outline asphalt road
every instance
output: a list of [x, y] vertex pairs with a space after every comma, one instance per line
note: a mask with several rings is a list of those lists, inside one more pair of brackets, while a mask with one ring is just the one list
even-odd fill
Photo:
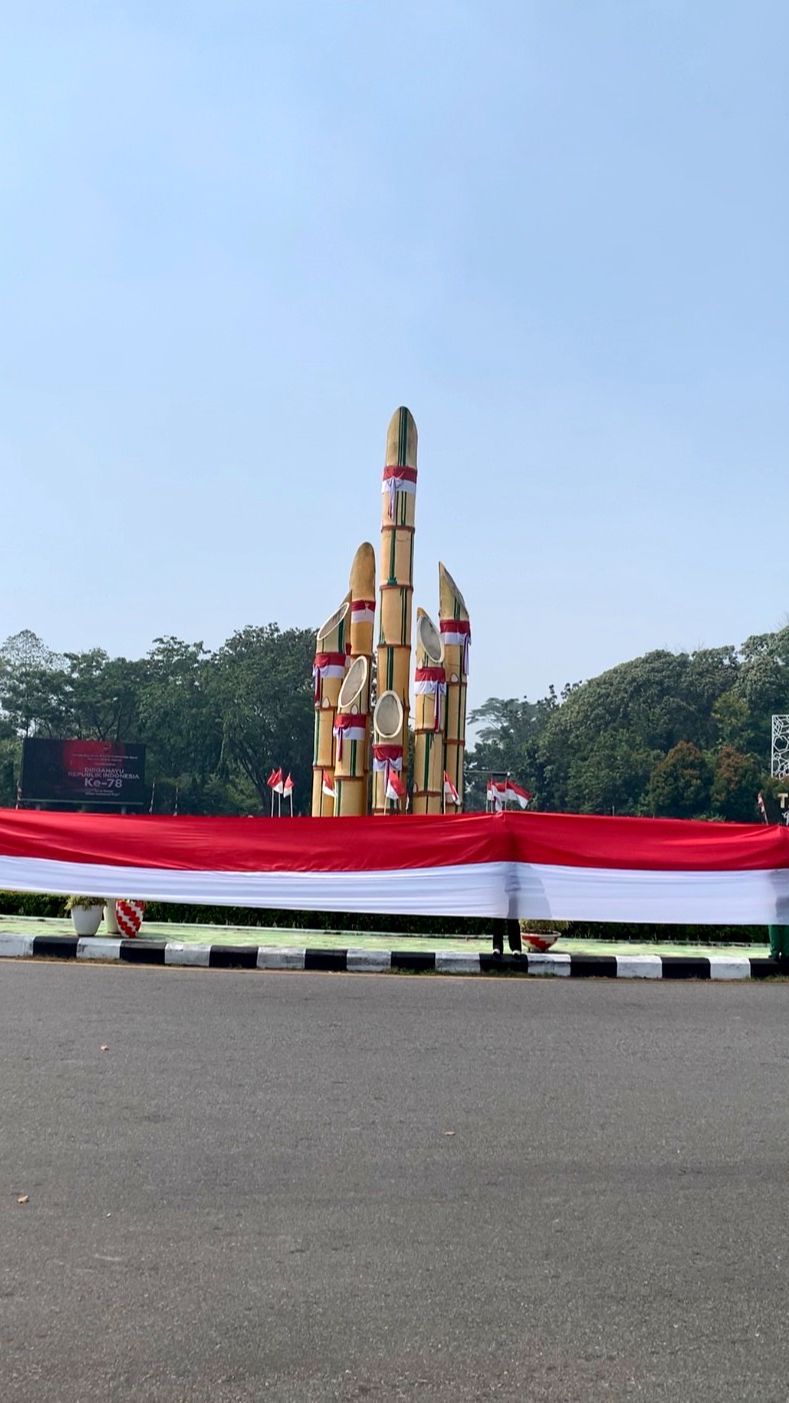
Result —
[[345, 976], [6, 964], [0, 970], [0, 1392], [3, 1403], [204, 1403], [425, 1400], [441, 1403], [486, 1399], [563, 1403], [632, 1398], [692, 1403], [789, 1399], [789, 1036], [787, 986]]

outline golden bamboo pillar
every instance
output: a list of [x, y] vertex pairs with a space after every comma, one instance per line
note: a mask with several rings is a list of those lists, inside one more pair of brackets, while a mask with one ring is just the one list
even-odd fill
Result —
[[447, 688], [445, 734], [445, 769], [459, 796], [458, 812], [462, 809], [464, 793], [464, 765], [468, 664], [468, 654], [471, 637], [469, 615], [463, 596], [445, 566], [439, 563], [439, 627], [443, 646]]
[[[391, 691], [400, 699], [402, 713], [400, 734], [386, 743], [402, 746], [403, 759], [407, 762], [414, 534], [417, 469], [417, 428], [408, 408], [400, 407], [392, 416], [387, 433], [385, 466], [383, 471], [380, 573], [380, 617], [377, 653], [377, 683], [380, 696]], [[375, 800], [373, 806], [374, 813], [387, 812]], [[400, 812], [405, 808], [405, 794], [398, 802]]]
[[312, 800], [311, 811], [313, 816], [331, 816], [334, 812], [334, 800], [324, 792], [324, 777], [329, 776], [329, 786], [333, 784], [335, 757], [334, 725], [340, 691], [345, 674], [350, 647], [349, 639], [351, 595], [349, 591], [339, 608], [318, 631], [313, 669], [315, 718], [314, 737]]
[[[402, 700], [396, 692], [388, 689], [379, 696], [373, 715], [373, 782], [372, 786], [373, 802], [373, 814], [378, 815], [401, 811], [405, 800], [403, 735], [405, 730]], [[400, 787], [404, 789], [402, 797], [394, 795], [394, 789]]]
[[418, 608], [417, 613], [415, 653], [416, 657], [414, 715], [414, 761], [412, 799], [412, 811], [416, 814], [443, 812], [444, 736], [447, 685], [440, 634], [425, 611]]
[[[361, 657], [367, 658], [367, 703], [364, 710], [370, 711], [370, 691], [373, 674], [375, 606], [375, 555], [373, 546], [366, 541], [357, 550], [352, 563], [349, 582], [351, 593], [350, 636], [351, 660]], [[369, 738], [365, 748], [364, 763], [365, 774], [369, 776], [370, 764]], [[365, 803], [361, 813], [369, 813], [369, 780], [365, 788]]]
[[339, 817], [360, 816], [367, 813], [369, 783], [367, 765], [369, 746], [370, 668], [367, 656], [359, 656], [352, 662], [341, 687], [334, 725], [335, 747], [334, 790], [334, 814]]

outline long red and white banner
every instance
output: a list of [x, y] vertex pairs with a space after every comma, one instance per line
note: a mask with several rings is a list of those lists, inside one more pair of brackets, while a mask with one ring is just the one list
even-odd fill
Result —
[[789, 829], [773, 826], [532, 813], [514, 813], [345, 819], [293, 819], [89, 815], [0, 809], [0, 889], [282, 909], [670, 923], [731, 924], [789, 922]]

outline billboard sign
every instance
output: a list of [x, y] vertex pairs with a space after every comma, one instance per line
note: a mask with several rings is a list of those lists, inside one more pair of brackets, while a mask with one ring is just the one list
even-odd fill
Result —
[[55, 802], [79, 805], [97, 804], [139, 807], [145, 803], [144, 783], [145, 745], [92, 740], [87, 741], [32, 738], [23, 740], [21, 780], [20, 789], [23, 802]]

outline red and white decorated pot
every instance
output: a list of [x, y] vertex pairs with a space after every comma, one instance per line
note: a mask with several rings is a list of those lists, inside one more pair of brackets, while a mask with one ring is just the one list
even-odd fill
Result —
[[543, 953], [549, 950], [554, 944], [558, 938], [558, 933], [540, 934], [524, 932], [523, 939], [528, 949], [537, 952]]
[[115, 916], [118, 927], [122, 936], [126, 938], [136, 938], [142, 924], [145, 907], [145, 902], [131, 899], [115, 899]]

